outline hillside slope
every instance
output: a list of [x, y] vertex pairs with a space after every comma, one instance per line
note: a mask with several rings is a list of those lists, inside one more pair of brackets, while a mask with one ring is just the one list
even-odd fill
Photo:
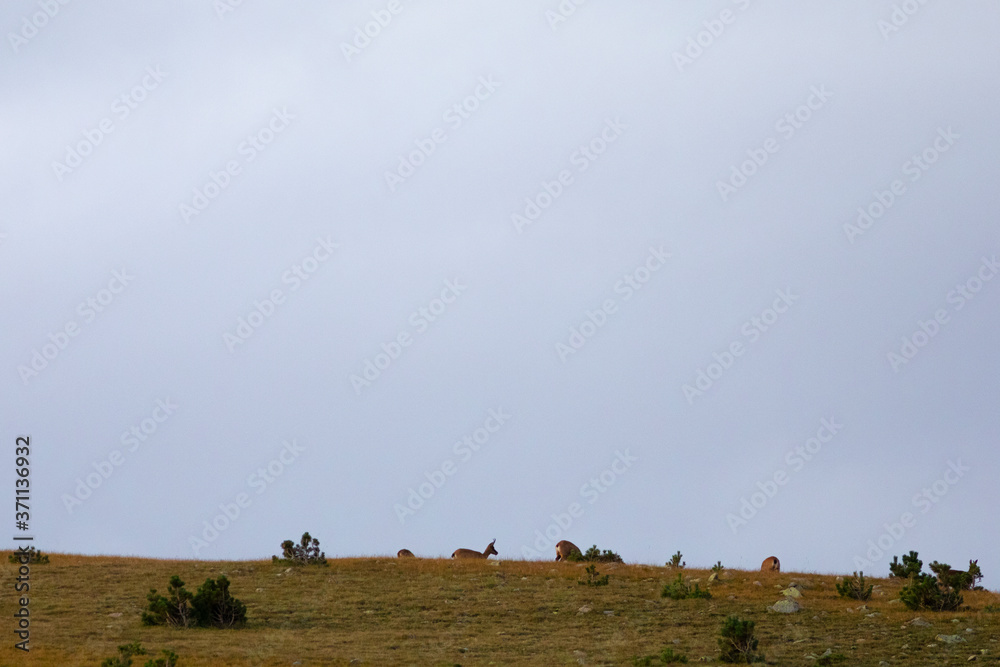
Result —
[[[17, 566], [3, 562], [4, 591], [0, 604], [4, 641], [0, 651], [1, 665], [98, 665], [122, 644], [139, 640], [152, 655], [167, 647], [179, 655], [181, 667], [208, 665], [344, 665], [348, 664], [481, 665], [620, 665], [671, 646], [694, 662], [706, 656], [719, 665], [716, 639], [723, 620], [730, 613], [756, 621], [760, 647], [771, 665], [809, 665], [828, 648], [846, 657], [839, 665], [959, 665], [976, 655], [978, 664], [1000, 663], [1000, 615], [983, 609], [1000, 603], [1000, 595], [989, 592], [965, 593], [966, 610], [954, 613], [909, 612], [896, 599], [902, 581], [872, 580], [878, 588], [866, 607], [836, 595], [834, 575], [730, 571], [729, 579], [711, 585], [712, 599], [673, 601], [659, 596], [663, 585], [677, 575], [664, 567], [598, 564], [599, 572], [610, 575], [610, 585], [595, 588], [577, 583], [586, 576], [582, 565], [569, 563], [372, 558], [331, 560], [328, 567], [287, 568], [264, 561], [222, 562], [172, 561], [54, 554], [49, 564], [31, 566], [31, 652], [14, 650], [16, 598], [12, 591]], [[240, 631], [143, 627], [139, 619], [149, 587], [164, 591], [172, 574], [178, 574], [192, 593], [208, 577], [229, 576], [234, 594], [248, 605], [249, 625]], [[779, 591], [793, 581], [801, 582], [803, 611], [788, 616], [765, 610], [782, 597]], [[685, 569], [684, 574], [705, 584], [709, 571]], [[962, 635], [963, 642], [951, 646], [935, 639], [939, 635]], [[919, 615], [932, 626], [902, 626]]]

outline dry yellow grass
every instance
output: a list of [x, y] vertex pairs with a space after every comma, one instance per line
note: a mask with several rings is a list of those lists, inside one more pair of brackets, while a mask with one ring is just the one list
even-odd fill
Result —
[[[983, 611], [987, 604], [1000, 604], [1000, 596], [989, 592], [965, 593], [966, 610], [954, 613], [911, 612], [894, 600], [903, 582], [891, 579], [871, 580], [881, 588], [863, 610], [860, 602], [839, 598], [831, 575], [730, 571], [731, 579], [711, 586], [713, 599], [674, 601], [660, 597], [661, 586], [676, 575], [667, 568], [638, 565], [597, 565], [611, 577], [608, 587], [579, 586], [584, 566], [570, 563], [372, 558], [331, 560], [329, 566], [288, 569], [265, 561], [221, 562], [176, 561], [52, 554], [50, 564], [31, 566], [31, 653], [13, 649], [15, 598], [10, 592], [0, 602], [6, 640], [0, 650], [1, 665], [98, 665], [124, 643], [139, 640], [152, 655], [167, 647], [180, 655], [182, 667], [213, 665], [348, 665], [353, 660], [372, 665], [628, 665], [634, 656], [659, 653], [666, 645], [696, 661], [706, 655], [718, 664], [716, 638], [723, 619], [730, 613], [756, 621], [760, 647], [772, 665], [812, 665], [806, 656], [830, 649], [847, 657], [838, 665], [959, 665], [976, 655], [978, 664], [1000, 662], [1000, 614]], [[142, 627], [139, 618], [150, 586], [163, 592], [170, 575], [178, 574], [193, 593], [206, 578], [225, 574], [232, 580], [232, 592], [248, 605], [249, 626], [241, 631]], [[802, 582], [802, 611], [788, 616], [765, 611], [790, 581]], [[967, 641], [951, 646], [934, 640], [938, 634], [961, 634]], [[3, 563], [6, 590], [11, 591], [16, 565]], [[706, 584], [709, 571], [685, 569], [684, 575]], [[901, 627], [918, 615], [932, 622], [932, 627]]]

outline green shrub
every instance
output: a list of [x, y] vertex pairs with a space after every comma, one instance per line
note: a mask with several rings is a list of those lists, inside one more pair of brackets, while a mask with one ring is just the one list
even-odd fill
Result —
[[170, 579], [167, 590], [169, 597], [159, 595], [156, 589], [151, 589], [147, 595], [148, 607], [142, 614], [141, 621], [143, 625], [151, 626], [156, 625], [165, 625], [186, 627], [190, 624], [192, 617], [191, 602], [194, 596], [184, 588], [184, 582], [175, 574]]
[[[132, 642], [132, 643], [118, 646], [119, 655], [115, 657], [106, 659], [101, 663], [101, 667], [132, 667], [132, 657], [139, 655], [146, 655], [147, 651], [143, 648], [139, 642]], [[177, 667], [178, 663], [178, 655], [170, 651], [165, 649], [161, 652], [165, 655], [160, 658], [148, 660], [143, 667]]]
[[989, 613], [1000, 613], [1000, 605], [996, 604], [988, 604], [984, 606], [983, 611]]
[[35, 547], [31, 546], [24, 552], [15, 551], [10, 554], [8, 558], [10, 563], [20, 564], [24, 564], [22, 559], [25, 554], [27, 555], [27, 564], [45, 564], [49, 563], [49, 556], [44, 554], [40, 551], [36, 551]]
[[327, 565], [324, 552], [320, 552], [318, 540], [312, 537], [306, 531], [302, 536], [300, 543], [296, 544], [291, 540], [286, 540], [281, 543], [283, 557], [272, 556], [272, 562], [276, 564], [297, 565]]
[[586, 568], [587, 580], [580, 580], [577, 584], [592, 586], [605, 586], [609, 584], [609, 575], [600, 576], [600, 574], [597, 570], [595, 565], [591, 564]]
[[902, 563], [900, 563], [898, 557], [894, 556], [893, 561], [889, 566], [890, 570], [890, 577], [903, 578], [910, 578], [919, 574], [922, 569], [922, 562], [918, 557], [918, 552], [911, 550], [908, 555], [902, 556]]
[[753, 620], [742, 620], [735, 616], [728, 616], [723, 624], [718, 642], [721, 652], [720, 661], [730, 663], [741, 663], [750, 664], [754, 662], [765, 662], [764, 654], [757, 654], [758, 640], [755, 636], [754, 630], [755, 624]]
[[942, 591], [936, 578], [927, 574], [917, 574], [900, 592], [900, 599], [908, 609], [915, 610], [946, 611], [956, 611], [963, 602], [963, 596], [955, 590]]
[[242, 627], [246, 622], [246, 605], [231, 595], [229, 591], [230, 582], [223, 574], [215, 582], [210, 578], [200, 587], [192, 602], [192, 607], [197, 625], [204, 627], [226, 628], [235, 627]]
[[865, 601], [869, 600], [872, 594], [873, 589], [873, 585], [866, 585], [863, 571], [860, 574], [854, 571], [852, 579], [846, 579], [841, 583], [836, 583], [836, 590], [842, 597]]
[[633, 658], [633, 664], [637, 667], [650, 667], [654, 665], [658, 665], [680, 663], [688, 663], [688, 658], [684, 655], [675, 653], [672, 647], [666, 647], [660, 654]]
[[671, 558], [671, 560], [666, 563], [666, 566], [671, 568], [682, 569], [686, 566], [686, 562], [682, 562], [682, 553], [678, 550]]
[[691, 599], [710, 599], [712, 596], [708, 590], [701, 590], [697, 583], [692, 588], [686, 584], [682, 574], [678, 573], [676, 580], [669, 584], [665, 584], [661, 592], [661, 597], [668, 597], [674, 600]]
[[244, 626], [246, 621], [246, 606], [229, 593], [230, 582], [224, 575], [215, 580], [208, 578], [195, 595], [186, 590], [183, 581], [176, 574], [171, 578], [168, 588], [169, 597], [160, 595], [152, 588], [147, 596], [148, 605], [142, 616], [142, 625], [167, 625], [185, 627], [190, 626], [224, 628]]
[[595, 544], [584, 553], [576, 551], [569, 554], [565, 559], [572, 562], [602, 562], [623, 563], [623, 559], [615, 552], [608, 550], [600, 551]]
[[724, 570], [724, 566], [722, 565], [721, 560], [716, 562], [716, 564], [712, 566], [711, 571], [715, 573], [720, 573]]

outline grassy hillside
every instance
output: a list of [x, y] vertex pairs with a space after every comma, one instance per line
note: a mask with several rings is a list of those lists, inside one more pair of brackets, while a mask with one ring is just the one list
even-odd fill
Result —
[[[1000, 614], [983, 609], [1000, 603], [1000, 595], [989, 592], [965, 593], [966, 610], [954, 613], [911, 612], [894, 600], [903, 582], [891, 579], [871, 581], [879, 586], [864, 610], [859, 602], [840, 598], [834, 589], [835, 577], [806, 574], [732, 571], [729, 580], [711, 585], [712, 599], [674, 601], [660, 597], [661, 588], [674, 576], [667, 568], [638, 565], [598, 565], [599, 572], [611, 575], [608, 587], [578, 585], [584, 574], [582, 564], [508, 561], [464, 561], [380, 558], [331, 560], [329, 566], [288, 569], [265, 561], [223, 562], [172, 561], [54, 554], [50, 564], [31, 566], [31, 653], [13, 650], [15, 565], [4, 562], [4, 593], [0, 600], [4, 642], [0, 650], [0, 665], [96, 665], [115, 654], [117, 645], [139, 640], [153, 654], [166, 647], [180, 655], [182, 667], [205, 665], [458, 665], [628, 665], [634, 656], [658, 653], [667, 645], [695, 661], [707, 655], [718, 665], [716, 637], [726, 614], [756, 620], [760, 646], [772, 665], [815, 665], [805, 656], [831, 650], [847, 657], [838, 665], [958, 665], [977, 655], [977, 664], [1000, 663]], [[139, 618], [150, 586], [165, 592], [167, 580], [177, 573], [192, 592], [207, 578], [226, 574], [232, 581], [232, 592], [248, 605], [249, 626], [241, 631], [142, 627]], [[803, 611], [788, 616], [765, 609], [782, 597], [778, 591], [793, 581], [801, 582]], [[935, 640], [938, 634], [960, 634], [967, 641], [951, 646]], [[918, 616], [931, 621], [931, 627], [901, 626]], [[706, 582], [708, 571], [685, 569], [685, 575]]]

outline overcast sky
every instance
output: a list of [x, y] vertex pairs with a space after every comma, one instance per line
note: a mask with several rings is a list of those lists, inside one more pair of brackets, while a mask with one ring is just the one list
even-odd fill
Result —
[[1000, 6], [987, 0], [953, 3], [708, 1], [704, 2], [372, 2], [279, 4], [256, 1], [105, 3], [12, 0], [3, 4], [0, 76], [0, 256], [4, 477], [12, 486], [14, 438], [31, 436], [31, 533], [42, 550], [204, 559], [266, 558], [308, 530], [330, 556], [395, 554], [402, 547], [432, 558], [495, 541], [501, 558], [552, 558], [557, 539], [616, 550], [628, 561], [661, 564], [679, 549], [689, 566], [753, 567], [775, 554], [785, 570], [887, 575], [891, 557], [911, 550], [959, 569], [978, 558], [988, 588], [1000, 588], [1000, 551], [992, 517], [1000, 497], [997, 322], [999, 302]]

